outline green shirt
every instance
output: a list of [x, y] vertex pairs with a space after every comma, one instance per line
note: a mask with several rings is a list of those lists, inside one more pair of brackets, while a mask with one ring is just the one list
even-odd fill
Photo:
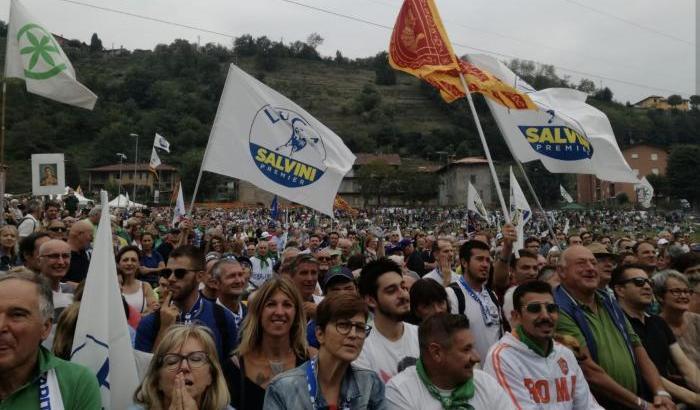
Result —
[[50, 369], [55, 369], [65, 410], [93, 410], [102, 408], [100, 389], [95, 375], [86, 367], [57, 358], [47, 349], [41, 347], [38, 356], [38, 369], [34, 374], [29, 382], [24, 385], [8, 397], [0, 402], [0, 410], [39, 410], [39, 376]]
[[[584, 313], [597, 346], [598, 363], [612, 379], [631, 392], [637, 393], [637, 385], [635, 363], [628, 350], [624, 337], [619, 331], [600, 299], [600, 295], [596, 295], [597, 312], [595, 313], [587, 306], [579, 304]], [[576, 338], [582, 347], [586, 345], [585, 337], [575, 321], [561, 310], [557, 326], [557, 333], [568, 335]], [[640, 340], [634, 331], [629, 322], [625, 317], [625, 325], [633, 346], [637, 346], [641, 344]]]

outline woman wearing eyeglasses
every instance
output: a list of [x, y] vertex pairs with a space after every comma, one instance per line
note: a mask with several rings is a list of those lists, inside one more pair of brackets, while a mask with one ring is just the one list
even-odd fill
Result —
[[127, 246], [119, 250], [116, 257], [117, 269], [123, 278], [122, 289], [122, 293], [127, 303], [137, 311], [143, 315], [151, 312], [158, 308], [158, 302], [151, 286], [149, 283], [136, 279], [140, 269], [140, 250], [135, 246]]
[[689, 286], [689, 282], [686, 276], [674, 270], [666, 270], [658, 273], [652, 278], [655, 294], [662, 308], [660, 316], [664, 319], [671, 328], [680, 346], [689, 359], [694, 362], [696, 366], [700, 368], [700, 315], [689, 311], [690, 301], [694, 291]]
[[216, 348], [210, 333], [206, 327], [194, 325], [173, 325], [167, 332], [154, 352], [153, 357], [143, 381], [134, 394], [135, 405], [130, 410], [233, 410], [229, 405], [229, 396], [217, 355]]
[[263, 408], [265, 390], [273, 377], [287, 370], [293, 369], [306, 361], [316, 350], [311, 351], [307, 346], [305, 334], [306, 321], [303, 310], [301, 296], [295, 285], [286, 277], [275, 275], [262, 284], [248, 304], [248, 312], [242, 323], [240, 331], [240, 343], [233, 356], [222, 363], [232, 399], [231, 404], [238, 409], [254, 410]]
[[325, 298], [319, 305], [317, 311], [316, 336], [320, 344], [318, 355], [300, 366], [279, 376], [272, 381], [266, 391], [264, 410], [289, 409], [335, 409], [340, 410], [385, 409], [385, 396], [384, 385], [374, 371], [355, 367], [351, 364], [359, 355], [371, 328], [367, 323], [368, 309], [364, 301], [356, 294], [340, 293]]

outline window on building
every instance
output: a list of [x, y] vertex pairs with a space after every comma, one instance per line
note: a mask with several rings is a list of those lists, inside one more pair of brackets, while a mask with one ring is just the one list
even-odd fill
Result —
[[632, 159], [638, 159], [639, 157], [638, 153], [632, 153], [631, 156]]
[[657, 161], [658, 159], [658, 154], [654, 153], [652, 153], [651, 156], [651, 160], [653, 161]]
[[659, 169], [657, 168], [652, 168], [652, 174], [657, 175], [659, 175]]

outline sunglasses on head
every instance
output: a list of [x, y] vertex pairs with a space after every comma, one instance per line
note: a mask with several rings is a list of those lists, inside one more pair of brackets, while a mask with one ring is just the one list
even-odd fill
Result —
[[535, 314], [540, 313], [543, 307], [545, 308], [546, 312], [550, 314], [557, 313], [559, 310], [559, 306], [554, 303], [541, 303], [533, 302], [525, 306], [527, 312]]
[[172, 275], [174, 275], [176, 279], [182, 279], [190, 272], [196, 272], [196, 270], [194, 269], [177, 268], [175, 269], [165, 268], [160, 271], [160, 276], [165, 278], [169, 278]]
[[650, 279], [643, 277], [637, 277], [633, 278], [627, 279], [621, 282], [622, 286], [628, 283], [632, 283], [637, 287], [642, 287], [646, 284], [647, 284], [651, 287], [653, 287], [653, 283]]

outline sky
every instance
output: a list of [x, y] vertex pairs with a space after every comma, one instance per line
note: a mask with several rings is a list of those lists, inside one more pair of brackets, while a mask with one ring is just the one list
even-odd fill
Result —
[[[696, 88], [697, 12], [693, 0], [473, 0], [435, 0], [456, 54], [488, 53], [504, 60], [519, 58], [556, 66], [559, 76], [568, 76], [576, 83], [583, 77], [594, 80], [597, 86], [610, 87], [617, 101], [634, 103], [650, 95], [680, 94], [684, 97], [699, 93]], [[27, 9], [53, 33], [89, 42], [92, 33], [97, 33], [105, 48], [152, 49], [155, 45], [181, 38], [204, 45], [210, 42], [231, 46], [234, 38], [243, 34], [265, 35], [274, 40], [288, 43], [299, 40], [304, 41], [313, 31], [325, 38], [318, 50], [323, 56], [334, 56], [337, 49], [346, 57], [368, 57], [387, 49], [392, 28], [403, 0], [61, 0], [21, 0]], [[0, 0], [0, 19], [8, 21], [10, 0]]]

